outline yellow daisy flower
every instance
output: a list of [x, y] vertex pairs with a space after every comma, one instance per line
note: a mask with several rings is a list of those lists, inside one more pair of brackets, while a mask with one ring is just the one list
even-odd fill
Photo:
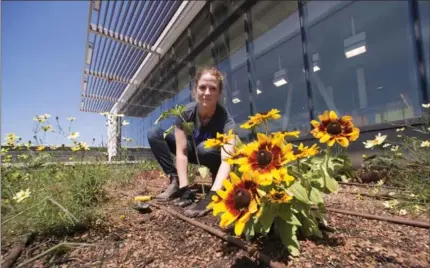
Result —
[[258, 213], [260, 209], [260, 198], [266, 194], [259, 189], [256, 181], [252, 179], [248, 174], [243, 174], [241, 179], [234, 173], [230, 173], [230, 180], [226, 179], [222, 182], [226, 190], [218, 190], [216, 195], [212, 196], [212, 202], [206, 207], [209, 209], [213, 209], [213, 215], [216, 216], [221, 213], [223, 213], [221, 217], [220, 227], [224, 229], [236, 221], [234, 230], [236, 235], [240, 236], [243, 232], [245, 226], [252, 216]]
[[360, 133], [359, 129], [354, 126], [352, 121], [352, 117], [347, 115], [340, 118], [338, 118], [337, 114], [333, 111], [326, 111], [321, 115], [319, 115], [319, 119], [321, 122], [315, 121], [317, 120], [312, 120], [311, 123], [314, 128], [311, 132], [314, 137], [318, 139], [322, 143], [327, 143], [328, 146], [333, 146], [335, 142], [339, 143], [343, 147], [348, 147], [350, 141], [354, 141], [358, 139]]
[[285, 181], [289, 181], [293, 180], [288, 175], [285, 166], [288, 162], [294, 160], [294, 157], [291, 144], [285, 144], [282, 137], [273, 138], [261, 133], [257, 133], [257, 140], [246, 145], [242, 148], [243, 154], [247, 157], [240, 158], [235, 162], [240, 166], [239, 171], [244, 172], [250, 172], [257, 179], [261, 185], [271, 185], [274, 179], [276, 182]]
[[271, 120], [275, 120], [280, 118], [280, 111], [276, 109], [273, 109], [268, 112], [262, 113], [258, 113], [253, 116], [249, 116], [249, 117], [248, 121], [240, 126], [241, 128], [245, 129], [249, 129], [259, 125], [264, 121]]
[[315, 155], [319, 153], [319, 148], [317, 144], [312, 145], [311, 147], [305, 146], [304, 146], [302, 142], [297, 149], [297, 150], [294, 151], [294, 156], [298, 159], [309, 157]]
[[221, 147], [225, 145], [231, 140], [235, 137], [232, 129], [230, 130], [229, 130], [227, 134], [225, 134], [217, 133], [216, 138], [207, 139], [204, 143], [205, 148]]
[[267, 199], [273, 203], [285, 203], [289, 202], [292, 198], [292, 194], [291, 194], [286, 191], [278, 191], [274, 189], [273, 189], [269, 192], [270, 193], [266, 195]]

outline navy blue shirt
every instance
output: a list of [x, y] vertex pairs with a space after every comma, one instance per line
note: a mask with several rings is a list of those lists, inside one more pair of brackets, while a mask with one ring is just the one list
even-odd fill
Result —
[[[182, 116], [186, 122], [194, 122], [194, 126], [193, 137], [197, 145], [206, 140], [210, 138], [215, 138], [217, 133], [226, 133], [230, 130], [235, 128], [235, 122], [231, 116], [223, 106], [218, 103], [214, 114], [208, 123], [204, 126], [201, 125], [198, 115], [196, 102], [192, 102], [186, 105], [185, 110]], [[175, 125], [180, 128], [182, 128], [183, 120], [178, 116], [175, 121]]]

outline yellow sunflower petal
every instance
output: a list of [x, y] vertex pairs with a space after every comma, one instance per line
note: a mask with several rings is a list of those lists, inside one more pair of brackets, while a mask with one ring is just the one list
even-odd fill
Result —
[[[227, 191], [219, 190], [216, 191], [217, 195], [218, 195], [223, 199], [225, 199], [227, 196]], [[225, 179], [224, 181], [226, 181]]]
[[335, 111], [330, 111], [329, 116], [330, 120], [334, 121], [338, 119], [338, 117]]
[[248, 212], [254, 213], [258, 211], [258, 204], [256, 200], [254, 199], [250, 202], [249, 206], [248, 210], [250, 211]]
[[233, 185], [232, 184], [228, 179], [224, 179], [223, 181], [223, 185], [227, 192], [231, 191], [233, 189]]
[[331, 136], [330, 134], [325, 134], [325, 135], [321, 137], [319, 141], [320, 143], [324, 143], [330, 140]]
[[333, 146], [336, 140], [335, 138], [331, 138], [327, 143], [328, 146], [331, 147]]
[[326, 110], [323, 114], [318, 116], [318, 117], [321, 122], [326, 121], [330, 120], [329, 119], [329, 112], [327, 111]]
[[220, 224], [218, 225], [222, 228], [226, 228], [227, 227], [237, 219], [239, 215], [239, 213], [236, 215], [234, 215], [228, 211], [226, 211], [221, 217]]
[[238, 237], [239, 236], [243, 233], [244, 228], [246, 224], [249, 220], [251, 216], [251, 213], [249, 212], [247, 212], [236, 222], [235, 227], [235, 233]]
[[349, 142], [347, 138], [343, 137], [338, 137], [340, 138], [336, 138], [336, 141], [343, 147], [347, 147], [349, 146]]
[[208, 209], [212, 208], [213, 210], [213, 215], [216, 216], [220, 213], [226, 211], [227, 209], [224, 202], [221, 201], [221, 202], [214, 203], [216, 202], [211, 202], [207, 207]]
[[241, 180], [234, 172], [230, 172], [230, 178], [233, 185], [234, 185], [240, 182]]
[[314, 120], [313, 120], [310, 122], [314, 128], [318, 128], [320, 125], [320, 123], [318, 121]]

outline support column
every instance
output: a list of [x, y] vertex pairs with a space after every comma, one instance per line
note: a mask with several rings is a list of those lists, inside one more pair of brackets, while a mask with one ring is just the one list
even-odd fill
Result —
[[107, 131], [108, 139], [107, 143], [108, 157], [108, 161], [111, 162], [114, 158], [118, 156], [121, 145], [121, 118], [116, 116], [108, 115], [107, 126]]

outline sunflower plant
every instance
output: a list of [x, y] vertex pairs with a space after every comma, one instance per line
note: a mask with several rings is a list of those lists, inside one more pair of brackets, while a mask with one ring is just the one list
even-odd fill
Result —
[[[355, 127], [350, 116], [338, 117], [334, 111], [327, 111], [319, 116], [319, 121], [311, 121], [313, 129], [310, 133], [322, 144], [326, 144], [326, 148], [323, 153], [318, 143], [308, 146], [303, 144], [295, 145], [287, 140], [291, 137], [299, 138], [300, 131], [286, 132], [270, 132], [267, 122], [281, 118], [279, 110], [273, 109], [265, 113], [260, 113], [249, 117], [248, 121], [241, 125], [242, 129], [257, 130], [256, 139], [246, 144], [238, 142], [234, 151], [226, 161], [232, 166], [232, 172], [223, 182], [224, 189], [217, 191], [207, 208], [212, 210], [214, 216], [220, 216], [220, 227], [226, 228], [234, 224], [234, 233], [238, 236], [244, 235], [248, 240], [258, 234], [267, 236], [271, 230], [279, 236], [291, 255], [299, 255], [299, 248], [298, 235], [323, 237], [319, 227], [326, 224], [324, 217], [324, 195], [338, 191], [338, 185], [335, 177], [337, 169], [345, 164], [347, 159], [333, 155], [330, 151], [336, 142], [344, 148], [359, 137], [359, 129]], [[225, 135], [219, 134], [216, 139], [211, 139], [205, 142], [206, 147], [221, 147], [226, 144]]]

